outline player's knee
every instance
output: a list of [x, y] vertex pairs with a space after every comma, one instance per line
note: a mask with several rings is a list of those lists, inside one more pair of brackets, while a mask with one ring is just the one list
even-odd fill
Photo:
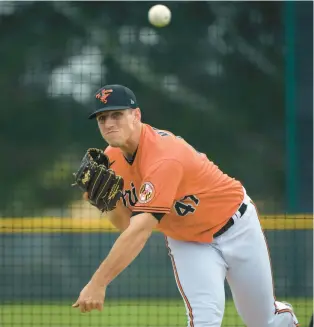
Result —
[[[189, 311], [189, 316], [193, 323], [192, 326], [197, 327], [220, 327], [222, 322], [223, 316], [223, 308], [219, 308], [218, 306], [212, 305], [197, 305], [192, 308], [192, 316], [190, 312]], [[190, 323], [188, 326], [191, 325]]]

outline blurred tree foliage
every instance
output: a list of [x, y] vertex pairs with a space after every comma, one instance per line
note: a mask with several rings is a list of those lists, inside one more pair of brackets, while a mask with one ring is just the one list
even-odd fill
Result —
[[170, 26], [156, 30], [147, 22], [147, 11], [153, 2], [24, 2], [0, 2], [0, 55], [1, 139], [2, 158], [0, 162], [2, 174], [0, 204], [0, 214], [11, 216], [39, 214], [44, 209], [64, 206], [80, 194], [71, 189], [72, 176], [86, 148], [92, 146], [105, 147], [95, 123], [85, 119], [92, 108], [94, 92], [104, 83], [117, 83], [129, 86], [136, 94], [146, 122], [160, 128], [169, 129], [186, 139], [229, 174], [242, 181], [253, 199], [267, 201], [282, 201], [284, 190], [284, 53], [282, 10], [283, 2], [166, 2], [174, 14]]

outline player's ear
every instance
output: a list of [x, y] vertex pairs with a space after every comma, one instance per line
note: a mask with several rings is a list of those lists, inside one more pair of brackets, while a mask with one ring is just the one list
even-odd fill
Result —
[[140, 108], [136, 108], [135, 110], [134, 108], [135, 116], [134, 114], [135, 120], [135, 121], [140, 122], [141, 120], [141, 113]]

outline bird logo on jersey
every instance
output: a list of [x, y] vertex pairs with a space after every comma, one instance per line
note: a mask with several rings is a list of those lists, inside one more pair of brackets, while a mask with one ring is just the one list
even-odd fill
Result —
[[97, 100], [98, 99], [105, 104], [106, 104], [108, 100], [107, 99], [113, 91], [112, 89], [107, 89], [109, 90], [103, 89], [105, 90], [101, 90], [101, 92], [96, 95]]
[[140, 188], [139, 193], [139, 202], [142, 203], [146, 203], [152, 200], [154, 196], [155, 190], [154, 191], [154, 186], [149, 182], [144, 182]]

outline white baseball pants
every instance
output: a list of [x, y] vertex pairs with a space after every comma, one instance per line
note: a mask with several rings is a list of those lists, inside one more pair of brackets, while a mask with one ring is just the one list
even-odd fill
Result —
[[298, 326], [297, 318], [287, 305], [274, 300], [272, 274], [268, 250], [255, 207], [248, 197], [248, 208], [243, 216], [235, 221], [234, 225], [210, 244], [179, 241], [167, 237], [166, 241], [173, 266], [177, 285], [185, 303], [188, 320], [188, 327], [220, 327], [222, 322], [225, 304], [225, 297], [224, 282], [226, 277], [229, 284], [235, 305], [240, 316], [247, 327], [294, 327]]

